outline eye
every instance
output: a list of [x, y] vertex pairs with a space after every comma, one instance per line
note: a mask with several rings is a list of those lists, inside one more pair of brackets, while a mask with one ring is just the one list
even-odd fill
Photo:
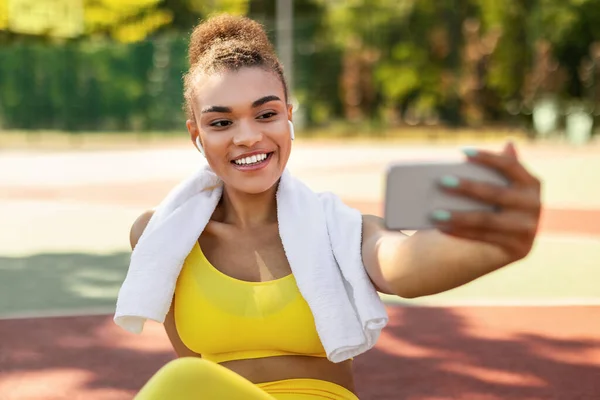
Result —
[[278, 114], [270, 111], [265, 113], [257, 117], [259, 119], [268, 119], [273, 117]]
[[209, 125], [212, 127], [222, 128], [231, 125], [231, 121], [225, 120], [220, 120], [213, 122]]

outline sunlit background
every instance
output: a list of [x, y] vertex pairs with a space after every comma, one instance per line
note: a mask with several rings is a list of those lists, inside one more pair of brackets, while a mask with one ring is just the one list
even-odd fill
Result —
[[539, 238], [529, 258], [460, 288], [428, 298], [405, 300], [385, 296], [392, 321], [375, 349], [354, 362], [360, 399], [519, 399], [597, 399], [600, 388], [600, 77], [600, 0], [0, 0], [0, 399], [129, 399], [163, 363], [174, 357], [161, 326], [151, 323], [139, 338], [119, 331], [111, 320], [117, 292], [128, 268], [130, 225], [141, 212], [156, 205], [174, 185], [203, 162], [186, 134], [182, 92], [189, 34], [199, 20], [219, 12], [247, 15], [264, 24], [283, 63], [293, 99], [296, 138], [289, 169], [316, 191], [332, 191], [361, 211], [381, 215], [386, 166], [397, 160], [460, 159], [460, 146], [473, 145], [499, 150], [507, 139], [515, 140], [523, 163], [543, 180], [544, 209]]

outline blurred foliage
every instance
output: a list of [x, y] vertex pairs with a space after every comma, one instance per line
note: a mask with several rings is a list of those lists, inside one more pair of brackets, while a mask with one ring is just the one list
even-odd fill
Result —
[[[179, 28], [187, 18], [181, 14], [190, 14], [195, 22], [200, 15], [206, 16], [220, 12], [242, 15], [247, 14], [250, 2], [246, 0], [124, 0], [0, 0], [0, 30], [9, 30], [17, 33], [64, 37], [77, 36], [81, 34], [90, 35], [105, 33], [118, 42], [135, 42], [143, 40], [159, 29], [167, 27], [173, 23]], [[66, 23], [83, 26], [81, 30], [63, 28]], [[82, 8], [81, 16], [74, 11]]]
[[84, 4], [84, 15], [85, 33], [90, 34], [101, 32], [107, 32], [111, 37], [120, 42], [136, 42], [147, 38], [149, 34], [166, 25], [172, 22], [172, 13], [168, 10], [158, 8], [157, 6], [160, 0], [83, 0]]
[[[569, 104], [583, 104], [598, 115], [600, 111], [600, 0], [294, 0], [294, 92], [308, 124], [323, 126], [341, 120], [362, 123], [370, 121], [380, 125], [428, 125], [473, 126], [526, 123], [538, 99], [555, 98], [566, 110]], [[70, 39], [56, 38], [50, 28], [35, 35], [10, 30], [14, 3], [44, 3], [39, 0], [9, 0], [0, 0], [0, 124], [5, 127], [30, 129], [43, 128], [78, 130], [134, 129], [138, 130], [179, 129], [183, 126], [181, 74], [187, 69], [186, 52], [187, 35], [199, 19], [221, 12], [252, 16], [265, 25], [271, 38], [275, 40], [275, 0], [64, 0], [60, 2], [83, 2], [82, 33]]]
[[172, 22], [172, 14], [169, 10], [158, 7], [161, 0], [0, 0], [0, 30], [8, 30], [16, 34], [35, 35], [43, 37], [74, 37], [82, 35], [105, 33], [114, 39], [123, 42], [133, 42], [145, 39], [150, 34], [160, 28]]
[[0, 30], [4, 30], [7, 29], [8, 25], [8, 11], [9, 7], [8, 2], [10, 0], [0, 0]]
[[215, 13], [223, 13], [223, 12], [236, 15], [245, 15], [249, 12], [250, 0], [204, 0], [202, 1], [190, 1], [190, 7], [200, 14], [209, 16]]

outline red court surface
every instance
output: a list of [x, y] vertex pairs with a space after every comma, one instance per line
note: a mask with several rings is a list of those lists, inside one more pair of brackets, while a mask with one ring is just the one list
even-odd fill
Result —
[[[501, 307], [445, 308], [389, 307], [391, 320], [374, 349], [355, 360], [356, 384], [361, 400], [437, 400], [446, 399], [469, 400], [498, 400], [503, 399], [526, 400], [591, 400], [600, 398], [600, 307], [567, 307], [509, 308]], [[0, 400], [74, 400], [85, 399], [110, 400], [131, 399], [139, 387], [162, 365], [174, 357], [161, 326], [152, 322], [140, 337], [122, 331], [114, 325], [110, 316], [90, 316], [12, 320], [0, 320]]]

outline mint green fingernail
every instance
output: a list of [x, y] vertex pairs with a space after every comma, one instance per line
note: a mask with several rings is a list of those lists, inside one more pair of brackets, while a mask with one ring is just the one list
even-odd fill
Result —
[[446, 175], [441, 177], [440, 182], [442, 186], [454, 188], [459, 186], [460, 182], [458, 178], [454, 176], [450, 175]]
[[475, 157], [478, 153], [479, 152], [475, 149], [471, 148], [466, 148], [462, 150], [465, 155], [469, 157]]
[[431, 217], [433, 219], [439, 221], [446, 221], [450, 220], [451, 216], [451, 213], [445, 210], [436, 210], [432, 212]]

